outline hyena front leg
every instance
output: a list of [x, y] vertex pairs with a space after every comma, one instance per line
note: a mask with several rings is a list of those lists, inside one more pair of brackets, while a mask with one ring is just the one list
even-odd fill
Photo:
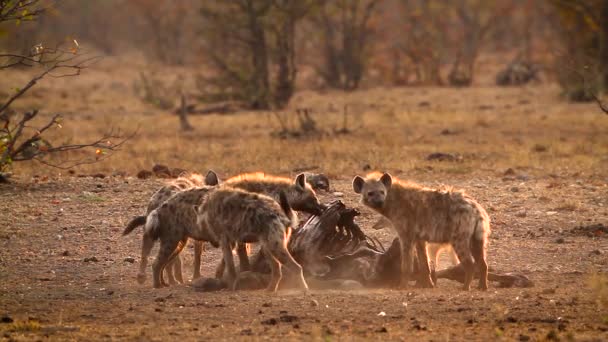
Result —
[[409, 287], [409, 283], [410, 277], [413, 272], [413, 260], [414, 244], [409, 236], [405, 236], [404, 234], [399, 236], [399, 240], [401, 249], [401, 277], [400, 288], [405, 289]]
[[148, 257], [152, 248], [154, 244], [154, 240], [149, 236], [145, 232], [142, 239], [142, 251], [139, 269], [137, 276], [137, 280], [139, 284], [143, 284], [145, 281], [145, 272], [147, 267]]
[[203, 241], [193, 240], [194, 248], [194, 266], [192, 280], [193, 280], [197, 279], [201, 277], [200, 269], [201, 261], [201, 257], [203, 249]]
[[227, 283], [230, 289], [234, 290], [234, 288], [236, 277], [236, 271], [233, 258], [232, 252], [232, 248], [231, 244], [227, 241], [222, 241], [221, 246], [223, 254], [223, 258], [227, 273], [226, 277]]
[[[183, 283], [183, 280], [181, 272], [181, 261], [180, 254], [183, 249], [186, 245], [188, 240], [187, 238], [179, 242], [177, 247], [171, 255], [167, 264], [167, 266], [164, 271], [172, 277], [169, 280], [169, 284], [174, 285], [178, 282]], [[161, 278], [161, 282], [164, 283], [164, 279]], [[177, 282], [175, 280], [177, 277]], [[172, 276], [175, 275], [175, 278]]]
[[163, 271], [166, 265], [170, 259], [179, 243], [179, 240], [172, 238], [161, 238], [161, 241], [157, 257], [152, 266], [153, 272], [153, 284], [154, 288], [159, 288], [168, 285], [164, 282], [163, 275]]
[[[179, 283], [183, 284], [184, 282], [182, 274], [182, 263], [181, 258], [178, 254], [174, 259], [172, 271], [174, 276], [178, 283]], [[185, 246], [185, 242], [183, 245]]]
[[170, 285], [174, 285], [181, 281], [179, 279], [183, 279], [181, 275], [181, 258], [177, 257], [168, 262], [163, 272], [166, 277], [168, 282]]
[[416, 249], [419, 268], [419, 273], [417, 283], [417, 287], [428, 288], [433, 288], [435, 285], [431, 277], [431, 271], [429, 263], [429, 258], [427, 252], [427, 245], [426, 241], [420, 240], [416, 242]]
[[245, 243], [238, 243], [237, 246], [237, 253], [239, 260], [240, 272], [249, 271], [251, 268], [247, 251], [247, 244]]

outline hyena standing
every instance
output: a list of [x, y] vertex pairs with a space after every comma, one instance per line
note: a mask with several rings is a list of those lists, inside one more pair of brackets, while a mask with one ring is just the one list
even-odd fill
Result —
[[[429, 258], [434, 264], [434, 269], [437, 270], [439, 266], [439, 258], [441, 253], [445, 251], [448, 255], [453, 266], [459, 264], [459, 260], [458, 257], [450, 244], [428, 243], [426, 247]], [[387, 228], [392, 226], [391, 222], [385, 217], [381, 217], [372, 227], [377, 230]]]
[[[124, 230], [122, 235], [127, 235], [137, 227], [145, 225], [147, 216], [154, 210], [161, 206], [167, 200], [177, 193], [185, 190], [203, 186], [203, 185], [212, 186], [219, 185], [219, 180], [215, 172], [209, 171], [204, 178], [199, 174], [193, 173], [181, 176], [169, 184], [162, 187], [153, 194], [149, 201], [145, 215], [137, 216], [132, 219]], [[177, 282], [183, 283], [183, 279], [181, 269], [181, 260], [178, 255], [166, 268], [167, 277], [170, 284], [174, 284]], [[195, 273], [193, 278], [200, 278], [200, 258], [201, 252], [195, 254], [194, 262], [195, 266]], [[195, 243], [195, 247], [198, 247], [202, 252], [202, 242], [200, 243]], [[199, 270], [197, 274], [196, 270]]]
[[[319, 202], [315, 192], [307, 181], [305, 174], [300, 174], [296, 176], [294, 180], [287, 178], [268, 175], [261, 173], [248, 173], [235, 176], [226, 180], [223, 184], [230, 187], [239, 189], [254, 193], [266, 195], [278, 202], [280, 199], [280, 194], [284, 193], [290, 207], [294, 210], [316, 215], [320, 215], [326, 207]], [[241, 270], [249, 270], [249, 265], [245, 244], [237, 244], [237, 249]], [[200, 242], [194, 242], [194, 247], [195, 259], [200, 260], [200, 254], [202, 251], [202, 246]], [[215, 179], [219, 184], [219, 177], [213, 171], [209, 171], [207, 178]], [[220, 278], [222, 275], [223, 267], [220, 265], [217, 270], [216, 278]], [[195, 262], [194, 269], [195, 274], [199, 274], [200, 265]]]
[[443, 191], [424, 188], [416, 184], [397, 180], [387, 173], [375, 173], [368, 174], [365, 178], [356, 175], [353, 181], [353, 188], [356, 193], [361, 194], [361, 202], [378, 212], [390, 220], [399, 238], [401, 247], [401, 287], [407, 287], [413, 269], [412, 264], [414, 245], [421, 261], [421, 268], [425, 274], [423, 285], [434, 287], [430, 274], [426, 243], [451, 243], [465, 270], [464, 290], [469, 290], [476, 264], [479, 268], [480, 276], [479, 288], [484, 290], [488, 288], [487, 279], [488, 267], [486, 261], [486, 252], [490, 230], [490, 219], [485, 210], [474, 200], [462, 192], [447, 190]]
[[189, 238], [201, 241], [206, 241], [218, 248], [218, 242], [204, 230], [200, 229], [196, 222], [196, 212], [192, 209], [196, 206], [200, 205], [204, 198], [214, 187], [204, 186], [189, 189], [177, 193], [167, 200], [159, 207], [151, 211], [147, 217], [142, 240], [142, 252], [139, 271], [137, 278], [139, 283], [143, 283], [145, 279], [145, 273], [148, 257], [155, 241], [160, 239], [160, 246], [157, 257], [153, 264], [153, 287], [167, 286], [163, 277], [163, 271], [171, 260], [177, 257], [186, 244]]
[[279, 195], [279, 204], [271, 197], [228, 187], [223, 187], [211, 192], [199, 207], [197, 222], [201, 230], [207, 230], [212, 239], [219, 242], [222, 249], [224, 261], [227, 269], [227, 280], [230, 287], [234, 288], [236, 274], [231, 247], [238, 244], [259, 242], [271, 266], [271, 280], [267, 289], [271, 291], [277, 291], [279, 283], [282, 277], [281, 266], [283, 264], [297, 275], [301, 288], [307, 291], [308, 287], [304, 278], [302, 268], [293, 258], [287, 248], [290, 233], [297, 220], [289, 205], [285, 194]]

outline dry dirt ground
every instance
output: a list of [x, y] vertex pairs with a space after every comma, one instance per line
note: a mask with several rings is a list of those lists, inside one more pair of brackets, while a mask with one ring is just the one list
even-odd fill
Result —
[[[536, 282], [533, 288], [492, 288], [487, 292], [462, 292], [456, 282], [440, 279], [438, 288], [403, 291], [384, 289], [342, 291], [314, 290], [307, 296], [297, 292], [268, 293], [259, 291], [200, 293], [185, 285], [154, 290], [149, 282], [139, 286], [135, 280], [140, 244], [141, 230], [123, 238], [120, 233], [128, 219], [142, 212], [149, 196], [163, 182], [120, 177], [96, 178], [53, 178], [35, 183], [20, 183], [0, 186], [0, 210], [4, 224], [0, 237], [1, 276], [0, 295], [0, 313], [16, 322], [0, 324], [0, 338], [22, 340], [42, 338], [87, 340], [95, 339], [165, 340], [226, 339], [316, 339], [321, 340], [364, 339], [481, 340], [504, 339], [537, 340], [557, 338], [583, 340], [608, 338], [608, 312], [598, 304], [602, 289], [593, 288], [594, 274], [608, 272], [608, 236], [600, 234], [589, 236], [572, 231], [575, 226], [608, 221], [608, 188], [605, 180], [594, 178], [532, 177], [519, 174], [513, 177], [498, 175], [469, 179], [465, 176], [451, 177], [451, 183], [467, 190], [487, 207], [493, 219], [493, 231], [489, 252], [489, 264], [503, 271], [520, 271]], [[376, 236], [386, 243], [393, 233], [369, 229], [377, 216], [359, 205], [347, 177], [333, 179], [332, 191], [344, 192], [344, 202], [362, 209], [363, 214], [358, 221], [370, 235]], [[211, 275], [220, 253], [210, 248], [204, 252], [204, 274]], [[430, 186], [443, 180], [432, 175], [423, 175], [414, 179]], [[191, 250], [184, 251], [186, 276], [190, 276]], [[568, 197], [577, 207], [560, 207], [560, 199]], [[328, 201], [335, 197], [332, 193], [322, 193], [322, 200]]]
[[[52, 131], [55, 142], [89, 141], [113, 126], [129, 132], [139, 126], [138, 134], [119, 153], [100, 163], [78, 167], [74, 175], [27, 162], [14, 165], [13, 184], [0, 184], [0, 339], [111, 340], [289, 339], [294, 340], [544, 340], [608, 340], [608, 234], [573, 230], [577, 227], [608, 223], [608, 119], [592, 104], [574, 105], [561, 102], [558, 87], [543, 84], [519, 88], [476, 87], [471, 89], [421, 88], [370, 89], [349, 93], [300, 91], [284, 114], [293, 113], [297, 107], [309, 107], [325, 133], [304, 139], [279, 139], [271, 135], [280, 128], [274, 113], [245, 113], [191, 117], [195, 132], [181, 133], [175, 116], [140, 101], [132, 90], [142, 66], [100, 65], [79, 77], [50, 79], [40, 83], [15, 109], [43, 108], [40, 124], [54, 112], [64, 113], [63, 128]], [[369, 167], [379, 169], [432, 186], [447, 184], [465, 189], [480, 201], [491, 215], [493, 232], [489, 249], [489, 264], [504, 272], [522, 272], [536, 283], [534, 287], [462, 292], [457, 283], [441, 279], [437, 289], [341, 291], [313, 290], [309, 296], [285, 291], [275, 295], [260, 291], [200, 293], [184, 285], [154, 291], [149, 282], [139, 286], [135, 279], [139, 260], [141, 229], [124, 238], [119, 235], [130, 218], [143, 212], [149, 196], [164, 182], [158, 179], [139, 180], [133, 176], [141, 169], [150, 169], [155, 162], [204, 173], [210, 167], [225, 177], [247, 171], [263, 171], [293, 176], [299, 168], [317, 167], [313, 171], [328, 173], [332, 182], [332, 193], [321, 195], [325, 202], [334, 198], [333, 192], [342, 192], [344, 202], [363, 211], [358, 221], [365, 231], [388, 244], [394, 234], [370, 229], [378, 216], [360, 206], [350, 188], [351, 177]], [[27, 80], [27, 73], [6, 74], [0, 82], [0, 88], [7, 91]], [[215, 249], [205, 251], [204, 275], [211, 275], [220, 255]], [[457, 161], [427, 161], [426, 156], [437, 151], [457, 155]], [[343, 126], [342, 106], [348, 105], [350, 134], [338, 135], [333, 132]], [[189, 279], [192, 258], [190, 249], [185, 250], [185, 271]], [[168, 79], [184, 70], [164, 70], [159, 77]], [[105, 178], [85, 177], [100, 172]], [[91, 151], [69, 156], [76, 159]]]

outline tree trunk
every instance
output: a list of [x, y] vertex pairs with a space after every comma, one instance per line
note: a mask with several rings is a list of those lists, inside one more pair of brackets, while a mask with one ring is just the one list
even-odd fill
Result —
[[252, 74], [250, 94], [252, 94], [251, 105], [253, 109], [270, 109], [269, 96], [269, 89], [268, 55], [265, 32], [264, 28], [253, 2], [255, 1], [248, 1], [248, 25], [252, 39], [250, 45], [252, 53], [253, 74]]
[[600, 43], [599, 59], [600, 69], [602, 73], [601, 85], [604, 91], [608, 91], [608, 0], [602, 1], [602, 5], [600, 17], [600, 31], [599, 35]]
[[182, 94], [181, 97], [181, 106], [179, 112], [179, 118], [180, 122], [181, 130], [186, 131], [190, 131], [194, 129], [189, 122], [187, 116], [187, 107], [186, 98], [184, 94]]

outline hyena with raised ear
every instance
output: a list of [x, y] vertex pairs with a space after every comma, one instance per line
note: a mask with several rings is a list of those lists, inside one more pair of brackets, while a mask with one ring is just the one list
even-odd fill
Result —
[[464, 290], [469, 290], [475, 266], [479, 267], [480, 275], [479, 289], [488, 289], [487, 276], [488, 270], [486, 255], [490, 226], [489, 216], [479, 203], [460, 191], [428, 189], [416, 184], [399, 180], [386, 173], [369, 173], [365, 178], [356, 175], [353, 181], [353, 190], [361, 196], [361, 202], [389, 219], [399, 238], [401, 249], [401, 287], [407, 287], [413, 269], [412, 260], [415, 245], [425, 277], [422, 285], [434, 287], [430, 274], [426, 243], [448, 243], [452, 245], [465, 270]]
[[[137, 216], [132, 219], [124, 230], [122, 235], [127, 235], [139, 226], [145, 225], [147, 216], [155, 209], [161, 206], [167, 200], [177, 193], [189, 189], [199, 187], [204, 185], [211, 186], [215, 186], [219, 185], [219, 180], [215, 172], [209, 171], [204, 178], [199, 173], [190, 173], [179, 177], [170, 183], [162, 187], [153, 194], [149, 201], [145, 215]], [[165, 270], [169, 283], [174, 284], [178, 282], [183, 283], [181, 264], [181, 260], [178, 255], [168, 266]], [[200, 278], [200, 257], [201, 253], [200, 251], [195, 254], [194, 262], [195, 266], [195, 272], [193, 278]], [[195, 249], [200, 249], [202, 252], [202, 242], [195, 244]]]
[[287, 245], [292, 227], [297, 223], [297, 219], [291, 209], [285, 195], [281, 193], [279, 197], [279, 203], [269, 196], [245, 191], [228, 187], [222, 187], [211, 192], [197, 209], [198, 215], [197, 222], [201, 230], [207, 230], [214, 240], [219, 242], [222, 249], [224, 261], [227, 269], [227, 280], [230, 287], [234, 288], [236, 274], [231, 247], [238, 243], [260, 243], [271, 267], [271, 280], [267, 290], [277, 291], [282, 276], [281, 265], [285, 266], [298, 276], [298, 281], [301, 288], [307, 291], [308, 287], [303, 275], [303, 269], [293, 258], [287, 249]]
[[[307, 181], [305, 174], [298, 174], [293, 180], [288, 178], [268, 175], [261, 173], [248, 173], [235, 176], [226, 180], [223, 184], [230, 187], [239, 189], [254, 193], [266, 195], [278, 202], [280, 199], [280, 194], [284, 193], [289, 205], [293, 210], [308, 213], [314, 215], [320, 215], [326, 207], [319, 202], [315, 192]], [[245, 244], [237, 244], [237, 249], [241, 270], [250, 270]], [[202, 250], [200, 243], [195, 242], [195, 260]], [[219, 181], [219, 177], [213, 171], [209, 171], [207, 177], [212, 177]], [[223, 267], [220, 265], [217, 270], [216, 277], [220, 278], [222, 275]], [[195, 274], [197, 271], [195, 265]]]
[[315, 192], [307, 181], [305, 174], [302, 173], [297, 175], [294, 180], [287, 178], [268, 175], [261, 173], [251, 173], [239, 175], [228, 179], [223, 184], [232, 187], [255, 193], [264, 194], [273, 198], [278, 202], [280, 193], [284, 193], [290, 206], [293, 210], [308, 213], [314, 215], [320, 215], [326, 207], [320, 203]]

